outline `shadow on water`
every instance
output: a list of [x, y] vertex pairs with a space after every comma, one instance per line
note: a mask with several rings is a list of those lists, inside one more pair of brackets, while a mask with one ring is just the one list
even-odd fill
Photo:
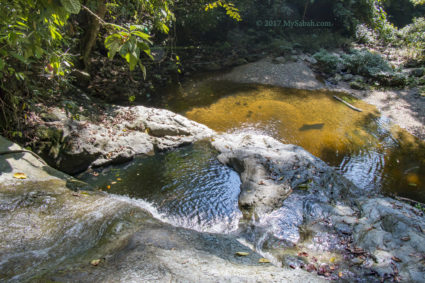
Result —
[[[191, 119], [204, 124], [219, 132], [249, 132], [269, 135], [285, 143], [290, 143], [299, 145], [338, 169], [358, 186], [368, 192], [377, 191], [405, 196], [425, 203], [425, 147], [424, 142], [395, 126], [387, 118], [381, 117], [375, 107], [345, 94], [322, 91], [299, 90], [252, 84], [239, 84], [234, 82], [209, 80], [201, 81], [193, 80], [185, 83], [176, 88], [168, 90], [170, 94], [163, 96], [158, 105], [180, 113]], [[331, 96], [337, 95], [364, 112], [354, 111]]]

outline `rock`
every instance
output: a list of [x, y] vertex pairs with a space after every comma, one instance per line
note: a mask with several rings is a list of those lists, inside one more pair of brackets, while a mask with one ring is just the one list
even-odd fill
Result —
[[[282, 206], [283, 200], [299, 185], [315, 179], [320, 183], [320, 175], [316, 172], [321, 171], [325, 172], [329, 170], [327, 166], [320, 160], [299, 147], [292, 145], [284, 145], [272, 138], [267, 136], [243, 134], [235, 134], [231, 135], [222, 135], [215, 138], [212, 145], [222, 153], [217, 157], [221, 162], [230, 166], [240, 173], [242, 182], [239, 203], [242, 208], [259, 213], [269, 212]], [[332, 198], [338, 198], [341, 192], [333, 191]]]
[[425, 73], [425, 69], [423, 68], [413, 68], [411, 69], [406, 69], [406, 72], [408, 76], [418, 77], [422, 77]]
[[346, 75], [345, 73], [342, 77], [343, 81], [352, 81], [354, 77], [352, 74], [348, 73]]
[[206, 63], [203, 65], [203, 69], [207, 71], [216, 71], [222, 69], [222, 68], [218, 63], [214, 62], [208, 62], [210, 63]]
[[[27, 152], [13, 152], [0, 155], [0, 244], [0, 272], [3, 282], [28, 282], [32, 281], [47, 282], [141, 282], [163, 282], [168, 281], [191, 282], [234, 281], [238, 282], [251, 281], [261, 281], [274, 282], [304, 280], [308, 282], [325, 282], [321, 278], [301, 270], [292, 270], [271, 265], [264, 265], [257, 263], [263, 256], [253, 251], [243, 257], [236, 256], [235, 252], [248, 250], [234, 236], [204, 233], [172, 226], [155, 219], [152, 215], [159, 215], [150, 205], [143, 201], [92, 191], [83, 191], [81, 185], [73, 191], [67, 188], [67, 183], [73, 178], [47, 166], [38, 158]], [[0, 150], [18, 151], [22, 148], [0, 137]], [[28, 178], [24, 180], [13, 179], [13, 172], [25, 172]]]
[[380, 72], [376, 74], [375, 73], [374, 77], [381, 85], [391, 87], [402, 87], [406, 85], [407, 81], [407, 80], [406, 76], [400, 73], [386, 72]]
[[271, 85], [291, 88], [308, 89], [321, 89], [325, 86], [316, 77], [316, 75], [308, 65], [304, 61], [290, 62], [275, 64], [268, 59], [264, 59], [259, 61], [234, 68], [232, 71], [224, 75], [217, 77], [217, 80], [226, 80], [241, 83], [255, 83]]
[[306, 56], [302, 59], [312, 65], [317, 64], [318, 61], [314, 58], [315, 57], [304, 55]]
[[43, 112], [45, 113], [41, 113], [40, 116], [43, 120], [44, 121], [48, 122], [52, 122], [59, 121], [60, 119], [55, 113], [49, 112]]
[[229, 58], [229, 59], [225, 61], [224, 66], [230, 67], [232, 66], [236, 66], [246, 64], [249, 62], [244, 58]]
[[291, 55], [289, 58], [290, 60], [294, 62], [298, 61], [298, 56], [296, 55]]
[[365, 90], [366, 88], [364, 84], [360, 82], [356, 81], [352, 81], [349, 83], [350, 87], [351, 88], [355, 90]]
[[[295, 246], [308, 254], [313, 254], [317, 251], [335, 253], [340, 257], [344, 257], [348, 249], [354, 258], [351, 262], [354, 266], [348, 261], [339, 262], [341, 268], [347, 268], [351, 274], [374, 274], [375, 270], [380, 278], [384, 278], [388, 274], [400, 275], [404, 282], [424, 282], [425, 274], [421, 261], [425, 251], [425, 246], [421, 243], [425, 242], [425, 217], [409, 205], [386, 197], [369, 195], [359, 189], [321, 161], [299, 147], [292, 145], [284, 145], [270, 137], [258, 135], [240, 134], [225, 134], [215, 138], [212, 143], [215, 148], [220, 151], [219, 160], [233, 168], [241, 174], [241, 191], [239, 203], [247, 224], [239, 226], [252, 232], [254, 226], [260, 231], [259, 240], [252, 245], [265, 251], [279, 254], [284, 262], [291, 261], [293, 255], [275, 247], [284, 243], [288, 246]], [[365, 280], [374, 281], [379, 280], [371, 275]], [[350, 245], [347, 237], [353, 237], [354, 242]], [[299, 189], [301, 184], [309, 184]], [[318, 264], [328, 264], [319, 260]]]
[[[210, 136], [215, 133], [208, 128], [169, 111], [160, 109], [148, 108], [141, 106], [125, 107], [115, 106], [105, 110], [106, 119], [98, 122], [88, 120], [80, 121], [69, 118], [63, 115], [60, 121], [56, 122], [56, 127], [64, 129], [59, 148], [54, 147], [57, 143], [56, 134], [54, 138], [50, 133], [51, 128], [38, 128], [43, 141], [50, 142], [43, 151], [43, 157], [47, 159], [48, 163], [69, 174], [74, 174], [85, 170], [91, 166], [100, 166], [127, 161], [140, 154], [152, 154], [155, 149], [164, 150], [193, 142]], [[55, 155], [50, 154], [54, 148]]]
[[286, 63], [286, 58], [282, 56], [278, 57], [277, 57], [272, 60], [274, 64], [275, 63], [278, 64], [282, 64]]
[[75, 82], [78, 86], [83, 87], [87, 87], [90, 83], [91, 78], [90, 74], [84, 71], [76, 69], [74, 69], [71, 73], [70, 75], [76, 78]]

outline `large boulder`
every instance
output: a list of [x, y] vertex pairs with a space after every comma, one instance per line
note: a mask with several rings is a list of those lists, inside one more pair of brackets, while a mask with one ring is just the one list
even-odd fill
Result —
[[[90, 187], [50, 167], [36, 155], [0, 137], [0, 277], [2, 282], [199, 282], [256, 282], [260, 281], [275, 282], [303, 280], [309, 282], [323, 282], [321, 278], [304, 271], [278, 267], [270, 263], [259, 263], [261, 255], [240, 243], [235, 236], [202, 233], [164, 223], [152, 216], [159, 214], [146, 202], [89, 190]], [[239, 252], [246, 252], [248, 256], [238, 256]]]
[[[44, 149], [41, 153], [48, 163], [66, 173], [73, 174], [86, 170], [90, 166], [102, 166], [113, 163], [120, 163], [131, 160], [135, 155], [146, 154], [152, 154], [157, 150], [164, 150], [176, 147], [209, 137], [215, 133], [205, 126], [189, 120], [182, 116], [167, 110], [137, 106], [131, 107], [113, 106], [106, 109], [97, 115], [105, 117], [101, 120], [87, 119], [74, 119], [58, 108], [52, 110], [60, 120], [46, 124], [49, 128], [44, 132], [58, 132], [49, 129], [61, 129], [62, 136], [59, 138], [47, 136], [42, 139], [42, 145], [48, 145], [48, 147], [37, 145], [37, 147]], [[60, 147], [56, 141], [60, 139]]]
[[220, 151], [219, 160], [235, 169], [241, 176], [241, 192], [239, 200], [240, 207], [245, 216], [240, 228], [242, 235], [258, 249], [273, 256], [276, 260], [294, 268], [303, 268], [336, 280], [340, 279], [353, 280], [360, 277], [369, 282], [377, 282], [388, 279], [401, 280], [408, 282], [425, 282], [425, 273], [423, 268], [424, 248], [420, 243], [425, 242], [425, 218], [423, 212], [405, 203], [376, 194], [362, 191], [330, 167], [298, 146], [282, 144], [271, 137], [252, 134], [226, 134], [214, 138], [213, 146]]

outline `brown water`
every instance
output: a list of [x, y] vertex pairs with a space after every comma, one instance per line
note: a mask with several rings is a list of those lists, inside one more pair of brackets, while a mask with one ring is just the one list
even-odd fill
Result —
[[[368, 191], [378, 190], [383, 192], [402, 196], [425, 202], [425, 143], [390, 123], [385, 117], [381, 117], [375, 107], [342, 94], [333, 93], [326, 91], [314, 91], [287, 89], [269, 86], [240, 84], [231, 82], [206, 80], [208, 81], [193, 81], [168, 90], [160, 105], [180, 113], [217, 131], [224, 132], [252, 132], [270, 135], [283, 142], [300, 145], [329, 164], [336, 167], [348, 178], [360, 187]], [[364, 111], [360, 112], [354, 111], [332, 97], [338, 95]]]

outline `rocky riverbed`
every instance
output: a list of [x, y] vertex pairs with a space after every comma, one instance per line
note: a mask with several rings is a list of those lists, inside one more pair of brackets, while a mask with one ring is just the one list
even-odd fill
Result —
[[[414, 282], [425, 282], [425, 219], [423, 211], [403, 202], [374, 193], [362, 191], [325, 163], [298, 146], [284, 144], [268, 136], [244, 133], [234, 134], [219, 134], [205, 126], [170, 111], [140, 106], [102, 106], [96, 113], [96, 120], [90, 117], [91, 99], [86, 98], [80, 105], [78, 118], [58, 108], [47, 108], [45, 114], [33, 119], [37, 137], [34, 146], [46, 161], [61, 171], [51, 168], [39, 157], [0, 137], [0, 279], [12, 282], [76, 282], [154, 282], [176, 281], [203, 282], [292, 282], [296, 281], [319, 282], [323, 280], [377, 282], [388, 280]], [[151, 204], [141, 200], [100, 192], [90, 186], [67, 175], [102, 166], [126, 162], [139, 155], [149, 155], [194, 143], [200, 141], [210, 143], [219, 153], [218, 160], [236, 171], [241, 177], [241, 190], [238, 203], [243, 216], [236, 231], [225, 234], [215, 234], [172, 226]], [[239, 67], [221, 78], [233, 81], [251, 82], [312, 89], [329, 88], [317, 79], [309, 66], [311, 57], [293, 57], [291, 62], [269, 59]], [[412, 119], [401, 120], [400, 124], [419, 136], [423, 131], [422, 115], [419, 111], [410, 115]], [[406, 113], [413, 108], [395, 103], [388, 106], [387, 111], [397, 110]], [[365, 94], [349, 91], [358, 96]]]
[[[357, 281], [378, 281], [387, 279], [420, 282], [425, 280], [424, 262], [425, 218], [421, 211], [405, 203], [378, 195], [366, 195], [327, 165], [298, 146], [285, 145], [270, 137], [251, 134], [218, 135], [208, 128], [168, 111], [139, 107], [115, 109], [139, 113], [119, 124], [109, 140], [124, 140], [132, 147], [144, 145], [137, 153], [183, 145], [201, 139], [207, 140], [221, 153], [217, 159], [238, 171], [242, 181], [239, 206], [244, 215], [238, 233], [225, 235], [198, 232], [162, 222], [156, 210], [146, 202], [107, 194], [91, 190], [89, 186], [47, 166], [37, 157], [2, 138], [1, 173], [1, 243], [0, 274], [5, 280], [13, 282], [49, 280], [63, 282], [79, 281], [94, 282], [167, 281], [172, 280], [217, 282], [298, 281], [318, 282], [325, 279]], [[95, 142], [86, 145], [99, 152], [97, 158], [83, 164], [85, 168], [125, 160], [113, 158], [129, 150], [125, 147], [98, 147]], [[87, 139], [93, 129], [107, 131], [111, 128], [89, 125], [78, 132], [87, 131]], [[138, 143], [130, 137], [144, 134], [149, 143]], [[85, 146], [80, 136], [68, 144]], [[25, 179], [16, 179], [15, 173], [25, 173]], [[88, 149], [80, 149], [80, 155]]]

